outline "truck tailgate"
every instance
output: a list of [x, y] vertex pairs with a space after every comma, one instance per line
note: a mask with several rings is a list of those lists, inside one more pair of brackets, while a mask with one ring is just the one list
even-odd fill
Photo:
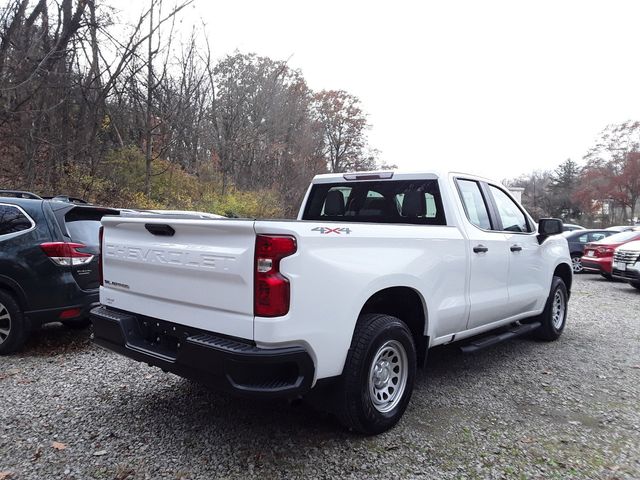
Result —
[[100, 298], [102, 304], [134, 313], [241, 338], [253, 339], [253, 280], [255, 237], [253, 220], [201, 219], [164, 217], [103, 217], [103, 271], [104, 285], [101, 289]]

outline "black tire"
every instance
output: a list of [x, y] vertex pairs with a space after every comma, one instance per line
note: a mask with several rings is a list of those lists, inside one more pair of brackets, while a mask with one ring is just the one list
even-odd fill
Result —
[[560, 277], [554, 276], [552, 282], [550, 293], [543, 312], [536, 320], [541, 322], [541, 326], [534, 332], [535, 337], [541, 340], [548, 341], [552, 341], [558, 339], [565, 328], [568, 310], [568, 294], [565, 283]]
[[12, 295], [5, 291], [0, 290], [0, 355], [11, 353], [21, 349], [26, 341], [29, 329], [25, 321], [19, 305]]
[[630, 282], [630, 286], [631, 285], [638, 290], [640, 290], [640, 282]]
[[80, 330], [88, 328], [91, 324], [90, 318], [86, 318], [75, 320], [65, 320], [60, 322], [65, 326], [65, 327], [76, 330]]
[[601, 273], [601, 276], [607, 280], [613, 280], [613, 278], [611, 274], [603, 273]]
[[582, 265], [581, 260], [582, 255], [578, 254], [574, 254], [571, 256], [573, 273], [576, 274], [584, 273], [584, 269]]
[[[381, 433], [390, 429], [399, 421], [409, 402], [414, 384], [416, 368], [416, 354], [414, 341], [408, 326], [393, 316], [378, 314], [365, 314], [359, 318], [346, 361], [335, 407], [338, 418], [347, 427], [361, 433], [370, 435]], [[374, 362], [377, 358], [382, 368], [378, 377], [381, 385], [375, 386]], [[388, 402], [376, 405], [374, 397], [380, 402]]]

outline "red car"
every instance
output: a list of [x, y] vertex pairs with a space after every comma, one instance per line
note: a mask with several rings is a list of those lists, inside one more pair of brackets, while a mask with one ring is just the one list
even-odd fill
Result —
[[585, 271], [597, 272], [609, 280], [612, 275], [612, 265], [614, 250], [619, 246], [625, 243], [636, 240], [640, 240], [640, 231], [626, 231], [608, 237], [599, 241], [586, 244], [584, 248], [584, 252], [581, 261], [583, 267]]

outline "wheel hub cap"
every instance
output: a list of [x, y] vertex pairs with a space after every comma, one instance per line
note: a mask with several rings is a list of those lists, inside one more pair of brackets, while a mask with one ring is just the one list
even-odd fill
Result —
[[382, 388], [387, 386], [391, 377], [390, 367], [390, 363], [385, 360], [383, 361], [379, 361], [375, 364], [374, 369], [374, 385], [378, 388]]
[[583, 267], [581, 263], [581, 258], [579, 257], [572, 257], [572, 264], [574, 273], [580, 273], [583, 269]]
[[565, 300], [564, 296], [561, 291], [557, 290], [555, 294], [553, 303], [552, 312], [552, 322], [557, 331], [561, 328], [564, 321], [565, 311]]

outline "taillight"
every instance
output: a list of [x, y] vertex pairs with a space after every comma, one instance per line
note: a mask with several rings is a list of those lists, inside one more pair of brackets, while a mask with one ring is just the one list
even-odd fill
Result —
[[63, 320], [70, 319], [79, 317], [83, 311], [79, 308], [73, 308], [71, 309], [63, 310], [59, 315], [58, 319]]
[[61, 242], [50, 242], [41, 244], [40, 247], [49, 258], [56, 264], [62, 266], [76, 266], [88, 264], [93, 260], [94, 255], [78, 251], [78, 249], [87, 248], [84, 244], [79, 243]]
[[614, 255], [613, 254], [614, 252], [614, 248], [608, 247], [599, 247], [595, 249], [596, 255], [597, 256], [601, 256], [601, 257]]
[[288, 279], [280, 273], [280, 260], [296, 252], [297, 247], [295, 238], [291, 236], [260, 235], [256, 236], [255, 255], [254, 311], [254, 316], [269, 317], [283, 316], [288, 313], [290, 305], [290, 287]]
[[99, 283], [102, 287], [104, 285], [103, 266], [103, 261], [102, 257], [103, 249], [103, 245], [104, 227], [100, 225], [99, 232], [99, 242], [98, 265], [98, 271]]

